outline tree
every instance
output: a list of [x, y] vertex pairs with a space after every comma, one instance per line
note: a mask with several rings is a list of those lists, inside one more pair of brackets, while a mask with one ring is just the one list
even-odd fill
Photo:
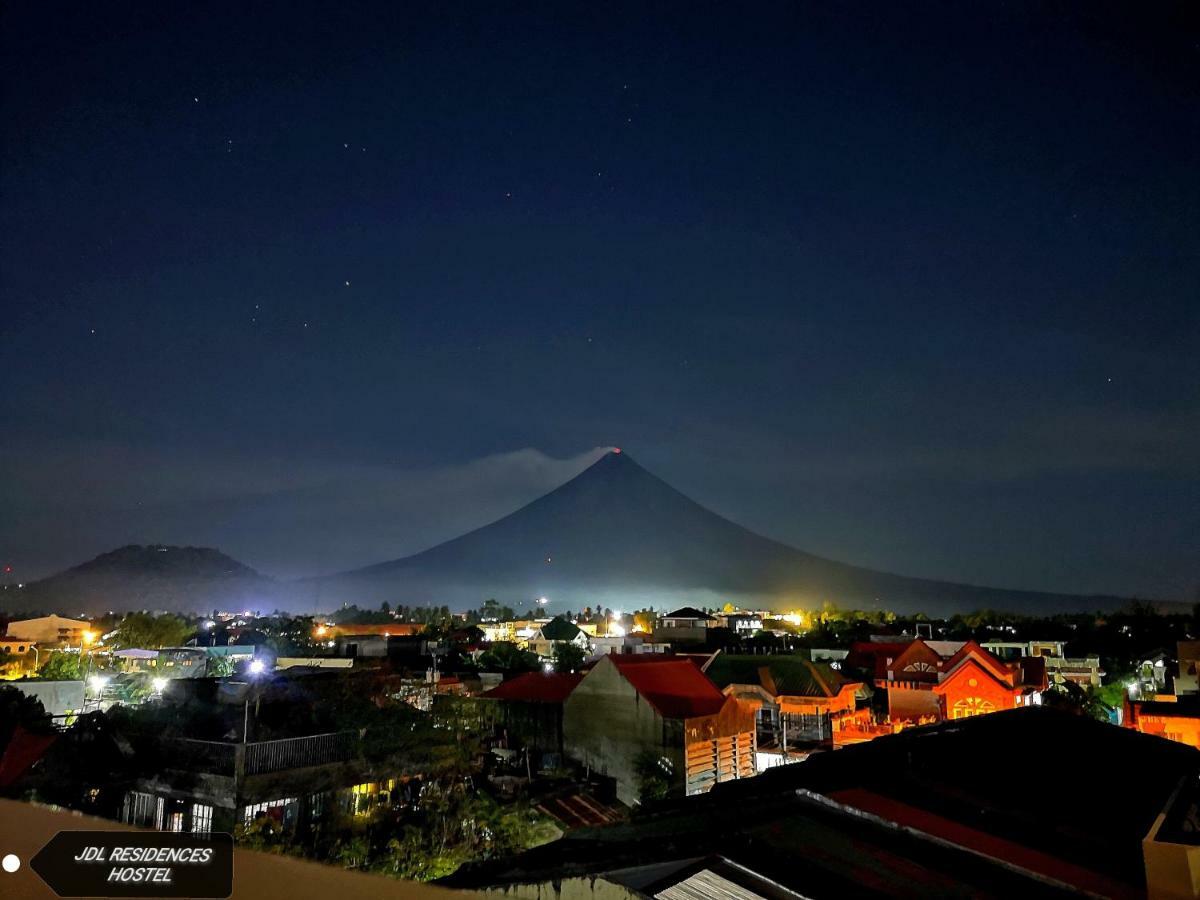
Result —
[[553, 652], [553, 664], [556, 672], [562, 674], [577, 672], [582, 668], [585, 656], [583, 650], [577, 645], [566, 642], [555, 642]]
[[194, 630], [190, 624], [177, 616], [166, 614], [157, 617], [149, 613], [135, 612], [125, 616], [117, 627], [112, 643], [119, 648], [159, 649], [165, 647], [180, 646], [190, 637]]
[[517, 645], [510, 642], [494, 642], [490, 648], [479, 656], [478, 665], [481, 671], [497, 671], [507, 673], [518, 673], [536, 670], [538, 666], [538, 659], [534, 654], [521, 650]]
[[38, 678], [42, 680], [81, 680], [83, 676], [80, 655], [63, 652], [52, 652], [38, 671]]
[[28, 731], [42, 733], [53, 733], [53, 724], [42, 703], [37, 699], [26, 695], [20, 690], [10, 687], [0, 687], [0, 753], [7, 744], [18, 725]]
[[633, 768], [638, 781], [639, 801], [644, 804], [666, 799], [670, 791], [673, 768], [669, 759], [660, 756], [652, 751], [648, 750], [641, 753], [634, 759]]

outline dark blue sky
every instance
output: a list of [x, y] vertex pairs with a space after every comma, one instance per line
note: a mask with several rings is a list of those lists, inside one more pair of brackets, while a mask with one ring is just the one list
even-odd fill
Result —
[[816, 553], [896, 571], [1018, 587], [1191, 597], [1200, 583], [1200, 36], [1192, 5], [982, 4], [545, 5], [471, 4], [91, 4], [8, 3], [2, 16], [3, 152], [0, 186], [1, 556], [30, 578], [131, 540], [212, 544], [275, 575], [323, 572], [409, 553], [494, 517], [581, 469], [603, 445], [620, 444], [676, 487], [743, 524]]

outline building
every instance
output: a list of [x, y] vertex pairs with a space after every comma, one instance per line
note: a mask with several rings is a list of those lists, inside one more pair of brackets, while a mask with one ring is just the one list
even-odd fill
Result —
[[695, 608], [685, 607], [659, 617], [654, 630], [654, 639], [659, 642], [680, 643], [704, 643], [708, 636], [708, 629], [718, 625], [716, 618]]
[[568, 644], [580, 649], [585, 655], [590, 651], [589, 636], [577, 626], [561, 617], [556, 617], [541, 625], [527, 641], [527, 649], [545, 659], [552, 658], [556, 644]]
[[0, 665], [15, 659], [21, 659], [34, 651], [36, 643], [28, 639], [12, 637], [0, 637]]
[[717, 626], [728, 629], [740, 636], [748, 636], [763, 630], [763, 617], [761, 613], [741, 611], [718, 614], [715, 618]]
[[1179, 742], [1200, 750], [1200, 697], [1193, 695], [1178, 696], [1167, 694], [1144, 700], [1127, 698], [1123, 721], [1124, 726], [1139, 732]]
[[703, 793], [719, 782], [755, 775], [755, 706], [722, 693], [692, 661], [661, 654], [605, 655], [586, 674], [564, 702], [563, 725], [565, 754], [588, 770], [614, 780], [617, 798], [631, 806], [640, 799], [639, 768], [648, 758], [656, 764], [675, 795]]
[[870, 722], [870, 711], [866, 704], [866, 684], [846, 677], [826, 663], [817, 663], [796, 655], [745, 656], [717, 654], [705, 670], [706, 675], [726, 694], [754, 705], [757, 710], [757, 739], [759, 754], [771, 749], [786, 758], [789, 752], [813, 744], [840, 746], [839, 735], [847, 741], [862, 738], [858, 735]]
[[1048, 686], [1042, 657], [1021, 657], [1011, 662], [1004, 662], [973, 641], [949, 642], [916, 639], [905, 643], [889, 642], [870, 642], [853, 645], [847, 662], [874, 669], [874, 687], [886, 693], [886, 717], [892, 723], [923, 724], [1007, 710], [1037, 702], [1037, 695]]
[[1054, 641], [1007, 642], [990, 641], [980, 644], [984, 649], [1003, 661], [1010, 662], [1023, 658], [1041, 658], [1044, 662], [1050, 684], [1074, 683], [1084, 687], [1100, 687], [1104, 673], [1101, 669], [1099, 657], [1065, 657], [1063, 642]]
[[552, 768], [561, 762], [563, 755], [563, 704], [584, 676], [576, 674], [532, 672], [518, 675], [481, 694], [480, 699], [486, 721], [490, 724], [501, 747], [514, 750], [528, 749], [532, 759], [531, 765], [538, 768]]
[[89, 631], [90, 623], [86, 621], [70, 619], [56, 615], [51, 615], [32, 619], [9, 621], [6, 633], [8, 637], [20, 638], [31, 641], [44, 648], [57, 647], [82, 646], [85, 640], [85, 632]]
[[[1177, 646], [1177, 657], [1178, 671], [1174, 680], [1174, 693], [1179, 696], [1200, 693], [1200, 685], [1198, 685], [1198, 672], [1200, 672], [1200, 641], [1191, 641], [1178, 641]], [[1165, 682], [1165, 665], [1157, 668], [1164, 671]]]

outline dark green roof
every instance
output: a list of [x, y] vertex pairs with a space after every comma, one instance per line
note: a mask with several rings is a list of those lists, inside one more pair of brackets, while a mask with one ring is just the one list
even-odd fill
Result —
[[578, 627], [561, 617], [556, 617], [549, 622], [543, 625], [540, 630], [543, 638], [552, 641], [571, 641], [581, 632]]
[[705, 673], [722, 689], [731, 684], [760, 685], [770, 689], [771, 685], [761, 677], [760, 670], [766, 667], [774, 684], [775, 695], [802, 696], [834, 696], [848, 680], [825, 663], [815, 663], [798, 655], [730, 655], [719, 653]]

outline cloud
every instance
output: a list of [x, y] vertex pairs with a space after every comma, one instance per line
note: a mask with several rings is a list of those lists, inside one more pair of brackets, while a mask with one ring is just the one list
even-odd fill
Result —
[[0, 453], [6, 476], [0, 498], [8, 512], [0, 524], [0, 544], [25, 578], [30, 580], [125, 543], [165, 543], [215, 546], [266, 573], [282, 577], [324, 573], [405, 556], [505, 515], [575, 476], [607, 451], [601, 446], [561, 460], [530, 447], [450, 465], [415, 469], [386, 465], [154, 452], [110, 443], [82, 448], [25, 447]]

